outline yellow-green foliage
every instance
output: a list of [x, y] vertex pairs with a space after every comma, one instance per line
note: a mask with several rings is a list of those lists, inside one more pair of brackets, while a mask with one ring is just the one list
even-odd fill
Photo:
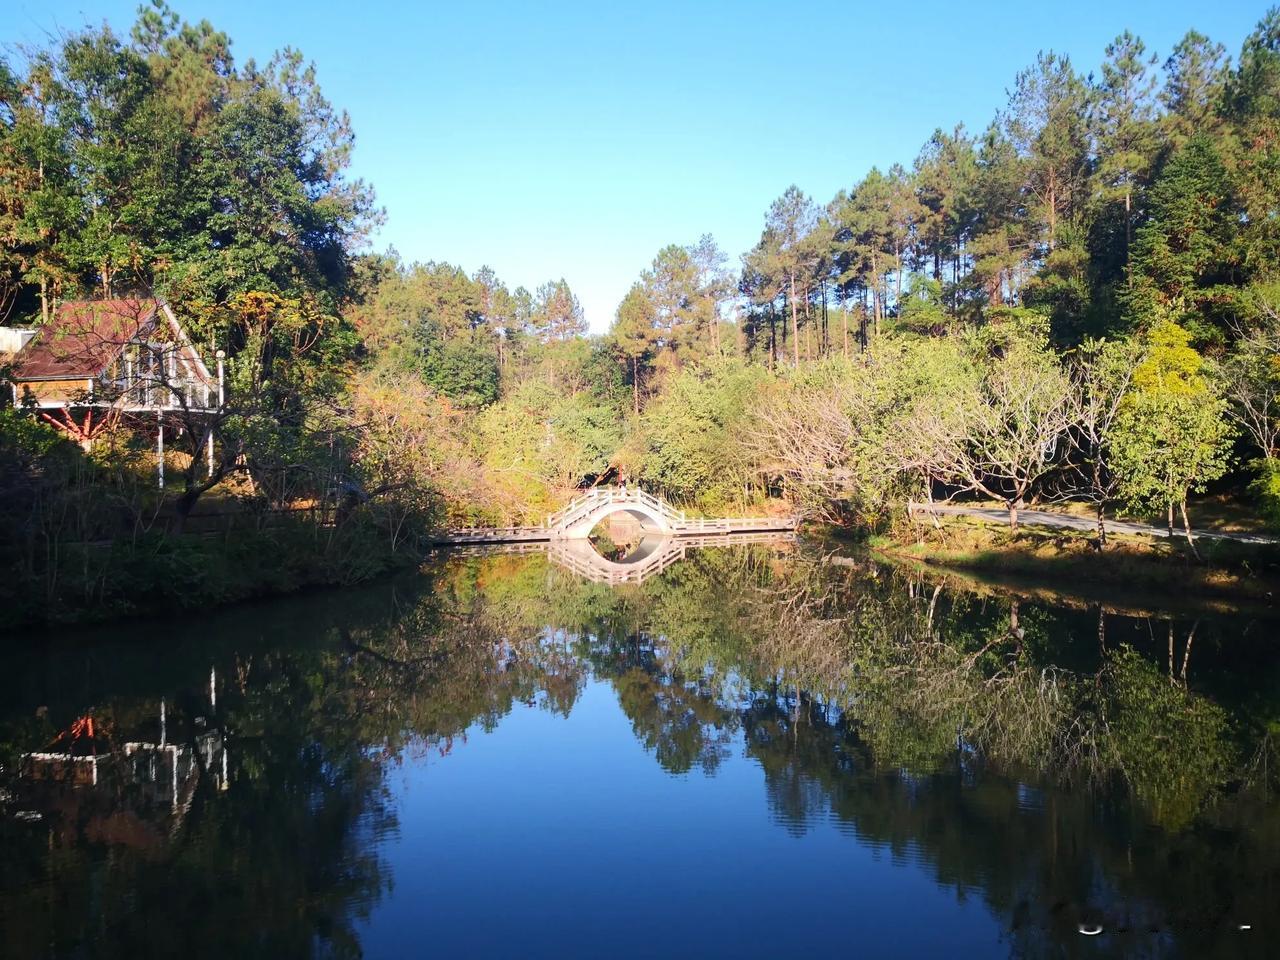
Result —
[[1191, 345], [1190, 333], [1172, 321], [1164, 320], [1155, 324], [1146, 336], [1146, 355], [1134, 371], [1133, 386], [1135, 393], [1197, 396], [1210, 388], [1204, 373], [1205, 364], [1203, 357]]
[[770, 377], [764, 369], [736, 359], [719, 359], [683, 371], [671, 381], [663, 396], [647, 408], [630, 448], [639, 467], [634, 471], [642, 480], [673, 499], [711, 510], [740, 508], [760, 495], [760, 470], [748, 443], [754, 403]]
[[472, 444], [473, 454], [482, 465], [508, 519], [539, 519], [558, 505], [586, 475], [603, 473], [621, 441], [621, 423], [616, 410], [604, 404], [587, 392], [567, 393], [541, 380], [529, 380], [519, 386], [513, 393], [485, 410], [477, 419]]
[[1203, 358], [1191, 347], [1188, 332], [1170, 321], [1161, 321], [1148, 334], [1147, 355], [1134, 372], [1134, 387], [1123, 401], [1109, 440], [1112, 465], [1119, 477], [1120, 494], [1133, 505], [1170, 509], [1185, 506], [1189, 492], [1199, 492], [1227, 470], [1234, 431], [1227, 419], [1227, 404], [1206, 376]]

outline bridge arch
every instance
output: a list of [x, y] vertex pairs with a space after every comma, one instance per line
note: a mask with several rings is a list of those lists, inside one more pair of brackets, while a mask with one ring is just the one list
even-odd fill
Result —
[[558, 537], [564, 539], [586, 539], [597, 525], [609, 517], [619, 513], [625, 513], [638, 521], [644, 535], [670, 535], [672, 529], [666, 517], [660, 512], [641, 502], [618, 501], [601, 503], [566, 520], [556, 531]]

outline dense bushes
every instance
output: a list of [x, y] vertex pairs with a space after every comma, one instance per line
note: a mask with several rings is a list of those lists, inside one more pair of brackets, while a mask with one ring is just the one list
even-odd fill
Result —
[[1250, 493], [1255, 499], [1262, 515], [1273, 529], [1280, 529], [1280, 463], [1273, 459], [1265, 459], [1254, 462], [1256, 474], [1249, 487]]

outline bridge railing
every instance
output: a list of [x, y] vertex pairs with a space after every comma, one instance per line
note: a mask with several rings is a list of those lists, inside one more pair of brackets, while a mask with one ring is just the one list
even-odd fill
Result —
[[638, 487], [630, 487], [625, 490], [615, 487], [596, 487], [574, 499], [567, 505], [547, 516], [543, 523], [543, 527], [552, 528], [567, 524], [601, 505], [636, 503], [647, 507], [674, 525], [688, 522], [686, 514]]
[[736, 531], [769, 530], [788, 531], [797, 529], [799, 522], [797, 518], [761, 517], [744, 517], [740, 518], [706, 519], [698, 518], [681, 522], [674, 526], [675, 531], [681, 533], [724, 533]]
[[555, 527], [576, 514], [591, 508], [602, 502], [611, 502], [614, 495], [614, 488], [597, 488], [589, 489], [586, 493], [575, 498], [568, 504], [547, 516], [543, 525], [547, 527]]
[[[683, 511], [673, 507], [663, 500], [637, 488], [634, 492], [635, 498], [645, 505], [650, 507], [669, 520], [677, 521], [682, 523], [687, 521], [686, 515]], [[628, 491], [629, 496], [632, 491]]]

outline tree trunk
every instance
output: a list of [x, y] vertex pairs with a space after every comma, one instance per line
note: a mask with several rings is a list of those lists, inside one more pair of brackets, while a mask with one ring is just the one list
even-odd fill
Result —
[[900, 312], [902, 292], [902, 277], [903, 269], [901, 244], [895, 244], [895, 255], [898, 261], [896, 273], [896, 282], [895, 305]]
[[1201, 559], [1195, 544], [1193, 534], [1189, 522], [1185, 498], [1180, 505], [1180, 509], [1186, 538], [1192, 553], [1196, 560]]
[[1174, 531], [1174, 504], [1170, 501], [1167, 506], [1167, 531], [1170, 538], [1172, 538]]
[[1007, 503], [1010, 528], [1011, 532], [1016, 533], [1018, 529], [1018, 502], [1012, 500]]
[[777, 359], [777, 346], [776, 319], [773, 306], [771, 303], [769, 314], [769, 346], [770, 370], [776, 369]]
[[953, 318], [958, 312], [958, 281], [960, 266], [960, 255], [959, 246], [957, 245], [956, 251], [952, 259], [953, 277], [952, 284], [951, 311]]
[[1131, 242], [1131, 186], [1126, 181], [1125, 194], [1125, 258], [1126, 272], [1128, 276], [1128, 286], [1132, 288], [1132, 277], [1129, 271], [1129, 254]]
[[1099, 549], [1104, 550], [1106, 546], [1105, 506], [1105, 502], [1100, 500], [1097, 507], [1097, 522]]
[[638, 357], [633, 356], [632, 360], [633, 366], [633, 413], [638, 418]]
[[805, 313], [806, 321], [805, 356], [806, 360], [811, 362], [813, 360], [812, 341], [812, 319], [811, 304], [806, 296]]
[[1048, 236], [1048, 249], [1051, 254], [1054, 250], [1055, 246], [1057, 215], [1056, 204], [1057, 200], [1056, 181], [1056, 169], [1052, 164], [1049, 168], [1049, 182], [1047, 199], [1049, 227]]
[[825, 280], [823, 280], [821, 286], [822, 308], [822, 333], [820, 350], [820, 354], [824, 356], [828, 355], [830, 351], [830, 342], [829, 321], [827, 299]]
[[171, 529], [174, 534], [180, 534], [184, 531], [186, 522], [200, 498], [206, 490], [202, 485], [187, 486], [175, 502], [175, 521]]
[[798, 330], [798, 314], [795, 299], [795, 276], [793, 271], [789, 276], [790, 290], [789, 296], [792, 325], [792, 335], [793, 357], [795, 365], [798, 368], [800, 362]]

